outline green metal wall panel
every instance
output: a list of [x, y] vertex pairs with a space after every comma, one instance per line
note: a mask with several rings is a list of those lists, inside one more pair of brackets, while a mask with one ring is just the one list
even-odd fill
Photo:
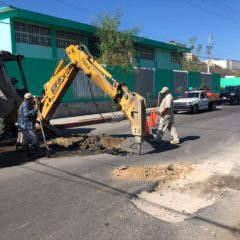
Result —
[[220, 87], [222, 87], [222, 88], [226, 86], [240, 86], [240, 77], [235, 77], [237, 78], [221, 78], [220, 81]]
[[200, 87], [201, 85], [201, 76], [200, 72], [189, 72], [188, 75], [188, 87], [190, 87], [194, 89], [196, 89]]
[[155, 71], [155, 88], [154, 95], [157, 96], [160, 90], [165, 86], [169, 87], [171, 93], [175, 92], [174, 91], [173, 78], [173, 71], [169, 70], [157, 69]]
[[220, 75], [218, 74], [212, 74], [212, 75], [211, 90], [216, 93], [219, 92], [220, 88]]
[[119, 82], [124, 83], [126, 83], [130, 91], [134, 91], [134, 73], [133, 69], [130, 69], [130, 71], [124, 71], [119, 67], [115, 67], [113, 68], [107, 67], [107, 70], [110, 72], [114, 79], [115, 79]]

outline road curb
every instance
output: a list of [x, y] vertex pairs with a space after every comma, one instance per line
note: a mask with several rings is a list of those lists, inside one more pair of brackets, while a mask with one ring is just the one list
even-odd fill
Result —
[[110, 122], [112, 121], [112, 117], [106, 117], [103, 119], [104, 118], [90, 119], [84, 120], [77, 122], [66, 123], [58, 124], [53, 124], [53, 126], [54, 126], [61, 129], [70, 128], [78, 127], [87, 125], [91, 125], [101, 123]]
[[[124, 114], [120, 114], [122, 115], [115, 115], [102, 118], [99, 118], [89, 119], [73, 122], [66, 123], [52, 124], [54, 126], [60, 129], [62, 129], [78, 127], [89, 125], [97, 124], [102, 123], [116, 122], [121, 121], [127, 118], [126, 117]], [[150, 114], [149, 110], [146, 115], [148, 116]]]

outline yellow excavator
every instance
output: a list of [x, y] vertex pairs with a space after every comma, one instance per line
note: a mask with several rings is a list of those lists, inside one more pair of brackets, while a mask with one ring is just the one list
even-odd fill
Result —
[[117, 104], [120, 106], [122, 112], [126, 115], [130, 122], [132, 134], [134, 135], [138, 144], [139, 154], [141, 153], [141, 144], [143, 141], [145, 133], [146, 113], [146, 108], [145, 99], [137, 93], [129, 91], [126, 85], [117, 82], [109, 72], [97, 62], [89, 52], [86, 46], [82, 45], [71, 45], [66, 48], [66, 53], [71, 63], [66, 64], [66, 58], [60, 61], [51, 78], [44, 86], [43, 95], [39, 100], [39, 108], [38, 119], [42, 125], [47, 124], [58, 106], [62, 98], [79, 71], [82, 71], [86, 75], [105, 93]]

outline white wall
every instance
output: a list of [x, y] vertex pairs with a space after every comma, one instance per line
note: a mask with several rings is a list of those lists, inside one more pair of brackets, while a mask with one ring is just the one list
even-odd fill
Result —
[[233, 70], [240, 70], [240, 61], [235, 61], [233, 60], [231, 61], [232, 65], [233, 66], [231, 66]]
[[12, 52], [11, 31], [10, 19], [8, 18], [9, 19], [0, 20], [0, 50], [4, 50], [7, 51]]
[[[211, 65], [217, 65], [225, 69], [234, 70], [240, 70], [240, 61], [230, 60], [217, 60], [211, 59]], [[203, 62], [208, 63], [208, 61], [206, 60]]]
[[227, 60], [216, 60], [212, 59], [211, 62], [211, 64], [220, 66], [221, 67], [225, 69], [227, 68]]

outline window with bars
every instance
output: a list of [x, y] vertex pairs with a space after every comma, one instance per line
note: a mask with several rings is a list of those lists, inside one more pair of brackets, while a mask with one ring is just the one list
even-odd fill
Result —
[[47, 46], [51, 46], [51, 29], [47, 27], [45, 27], [38, 25], [22, 22], [15, 21], [14, 23], [15, 33], [15, 41], [20, 43], [24, 43], [38, 45]]
[[139, 55], [140, 59], [151, 60], [153, 60], [154, 62], [155, 58], [154, 53], [154, 48], [150, 47], [142, 46], [137, 46], [136, 51], [137, 49], [137, 54]]
[[176, 64], [180, 64], [180, 57], [179, 53], [175, 52], [171, 52], [171, 63]]
[[57, 30], [57, 47], [60, 48], [65, 48], [70, 45], [72, 44], [76, 45], [85, 43], [84, 42], [84, 34], [82, 33], [73, 32], [61, 30]]

